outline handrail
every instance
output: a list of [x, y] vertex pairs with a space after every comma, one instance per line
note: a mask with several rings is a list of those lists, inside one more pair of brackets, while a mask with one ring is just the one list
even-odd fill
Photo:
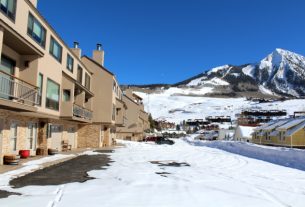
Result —
[[90, 120], [92, 119], [93, 112], [87, 109], [76, 104], [73, 104], [73, 116], [74, 116]]
[[91, 110], [86, 108], [75, 103], [72, 103], [75, 105], [79, 107], [89, 111], [92, 112], [94, 111]]
[[30, 86], [31, 86], [36, 89], [39, 87], [37, 86], [36, 86], [30, 83], [15, 76], [5, 72], [1, 70], [0, 69], [0, 73], [2, 73], [14, 79], [16, 79], [20, 81], [29, 85]]
[[1, 77], [0, 75], [0, 98], [3, 99], [13, 100], [17, 101], [21, 101], [25, 104], [31, 103], [31, 105], [35, 105], [39, 104], [38, 101], [38, 96], [39, 90], [38, 92], [38, 87], [32, 87], [32, 85], [25, 82], [21, 80], [2, 71], [0, 71], [2, 75]]

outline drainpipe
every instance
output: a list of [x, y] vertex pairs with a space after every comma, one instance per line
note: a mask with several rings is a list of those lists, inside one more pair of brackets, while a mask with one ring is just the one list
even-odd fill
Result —
[[292, 136], [290, 136], [290, 141], [291, 147], [292, 149]]

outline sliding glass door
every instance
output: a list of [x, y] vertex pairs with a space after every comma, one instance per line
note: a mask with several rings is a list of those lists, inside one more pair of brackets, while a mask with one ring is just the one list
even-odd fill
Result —
[[14, 73], [15, 62], [12, 60], [3, 56], [1, 57], [0, 72], [0, 98], [5, 99], [10, 99], [13, 92], [13, 81], [11, 76], [15, 74]]

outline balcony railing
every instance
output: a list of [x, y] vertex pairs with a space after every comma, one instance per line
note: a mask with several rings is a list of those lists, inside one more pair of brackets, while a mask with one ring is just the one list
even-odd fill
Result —
[[2, 71], [0, 71], [0, 98], [15, 101], [21, 102], [28, 105], [35, 105], [39, 104], [38, 92], [38, 88], [37, 87], [26, 82], [20, 79]]
[[80, 118], [86, 119], [87, 120], [91, 120], [92, 118], [92, 111], [89, 110], [75, 104], [73, 106], [73, 116]]

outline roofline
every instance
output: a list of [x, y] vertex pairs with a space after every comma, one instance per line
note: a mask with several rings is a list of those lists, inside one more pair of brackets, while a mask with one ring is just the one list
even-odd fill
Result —
[[86, 55], [83, 55], [82, 58], [85, 58], [89, 60], [100, 68], [114, 77], [115, 77], [115, 75], [103, 66], [101, 65], [97, 62], [91, 58]]
[[132, 92], [133, 95], [141, 100], [143, 100], [143, 98], [136, 94], [137, 93]]
[[77, 59], [87, 71], [91, 72], [91, 71], [87, 69], [87, 68], [81, 60], [81, 58], [77, 57], [77, 56], [71, 49], [67, 44], [56, 31], [46, 19], [40, 12], [32, 3], [32, 2], [29, 1], [31, 0], [25, 0], [25, 1], [33, 10], [36, 14], [37, 15], [39, 16], [54, 34], [61, 42], [67, 49], [73, 57]]
[[124, 98], [125, 97], [129, 100], [135, 104], [139, 106], [139, 104], [137, 103], [129, 97], [128, 96], [124, 94]]

